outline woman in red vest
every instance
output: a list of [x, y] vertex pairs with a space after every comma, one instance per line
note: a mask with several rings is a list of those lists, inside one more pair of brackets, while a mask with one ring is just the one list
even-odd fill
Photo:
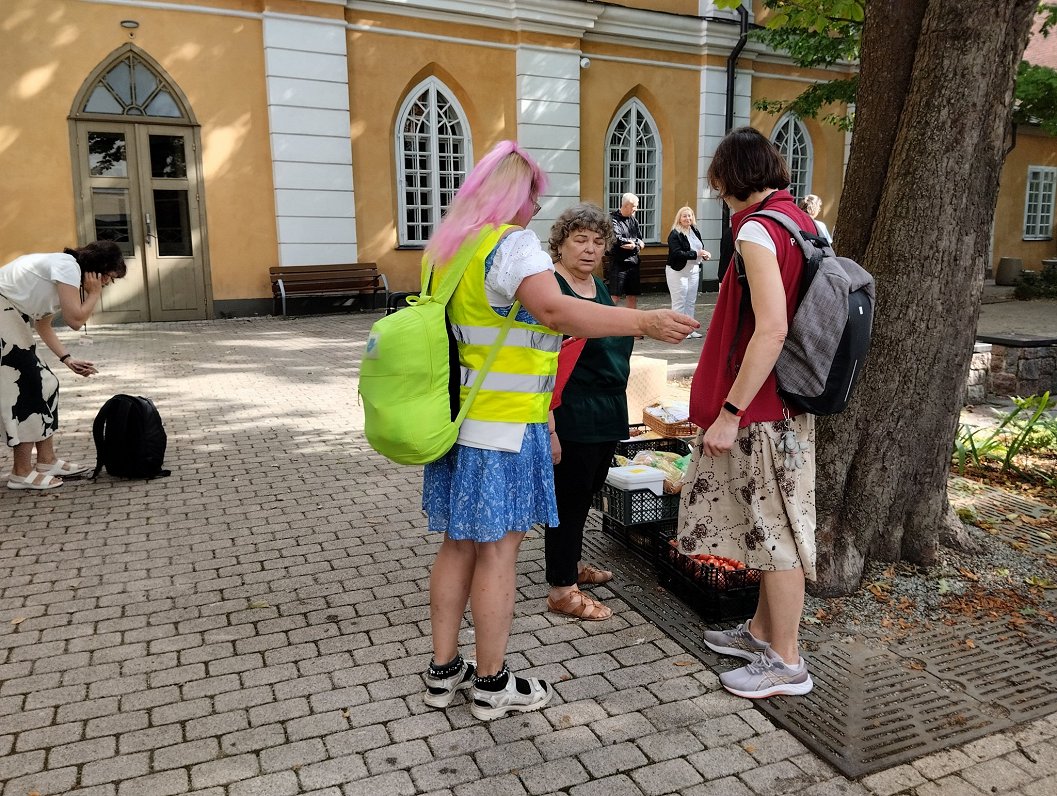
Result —
[[707, 174], [710, 185], [730, 207], [736, 260], [744, 262], [744, 269], [728, 267], [692, 384], [689, 418], [700, 428], [680, 504], [680, 548], [687, 555], [708, 553], [737, 559], [763, 572], [759, 603], [754, 618], [730, 630], [705, 632], [705, 644], [714, 651], [743, 658], [749, 664], [719, 676], [727, 691], [750, 698], [808, 693], [813, 684], [797, 644], [807, 578], [815, 579], [815, 474], [813, 417], [790, 410], [778, 395], [774, 368], [798, 299], [804, 257], [787, 232], [774, 220], [750, 217], [762, 207], [788, 215], [804, 230], [815, 231], [812, 219], [798, 207], [786, 188], [790, 183], [789, 167], [774, 146], [753, 127], [732, 130], [719, 145]]

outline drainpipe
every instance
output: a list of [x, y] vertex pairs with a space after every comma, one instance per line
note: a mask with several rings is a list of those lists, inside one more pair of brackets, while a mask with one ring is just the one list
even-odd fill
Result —
[[[733, 128], [734, 122], [735, 86], [737, 63], [739, 57], [746, 44], [750, 25], [748, 10], [742, 5], [737, 8], [739, 19], [740, 34], [738, 41], [727, 58], [726, 75], [726, 89], [725, 132], [729, 133]], [[733, 240], [730, 228], [730, 212], [728, 206], [723, 202], [721, 246], [717, 273], [721, 282], [734, 252]]]

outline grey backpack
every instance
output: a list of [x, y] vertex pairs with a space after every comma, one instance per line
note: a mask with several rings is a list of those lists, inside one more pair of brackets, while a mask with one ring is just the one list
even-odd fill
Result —
[[[775, 368], [779, 394], [790, 407], [816, 415], [831, 415], [843, 411], [860, 376], [870, 347], [875, 289], [873, 277], [855, 261], [836, 255], [829, 242], [821, 236], [802, 231], [792, 219], [777, 210], [760, 210], [747, 218], [766, 217], [779, 223], [787, 230], [803, 252], [805, 261], [798, 304]], [[742, 313], [750, 301], [743, 260], [736, 254], [737, 276], [742, 285]]]

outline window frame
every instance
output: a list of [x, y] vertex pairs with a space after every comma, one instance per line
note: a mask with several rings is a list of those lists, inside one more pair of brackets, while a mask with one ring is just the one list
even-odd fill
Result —
[[404, 128], [409, 111], [424, 91], [429, 91], [429, 127], [430, 195], [434, 218], [430, 226], [430, 236], [435, 231], [446, 207], [441, 205], [441, 187], [440, 154], [438, 144], [438, 95], [442, 96], [454, 111], [461, 127], [465, 164], [462, 174], [464, 180], [474, 166], [472, 138], [467, 115], [452, 90], [434, 75], [414, 85], [406, 94], [396, 117], [394, 132], [394, 149], [396, 164], [396, 182], [398, 225], [398, 247], [423, 249], [429, 241], [429, 235], [422, 239], [409, 235], [407, 183], [407, 170], [405, 165]]
[[[1053, 239], [1054, 218], [1057, 201], [1057, 167], [1029, 165], [1027, 169], [1024, 210], [1023, 232], [1022, 239], [1026, 241], [1047, 241]], [[1042, 190], [1046, 182], [1050, 185], [1048, 209], [1042, 206]], [[1036, 209], [1032, 214], [1033, 181], [1035, 183]], [[1043, 218], [1049, 218], [1044, 225]]]
[[[812, 193], [814, 162], [813, 142], [809, 131], [801, 119], [793, 113], [783, 115], [773, 129], [769, 139], [778, 149], [790, 170], [791, 179], [790, 192], [797, 202], [805, 196]], [[806, 163], [803, 172], [806, 178], [802, 184], [793, 179], [794, 169], [791, 160], [791, 153], [784, 151], [775, 140], [784, 129], [786, 133], [786, 142], [792, 142], [795, 138], [795, 133], [802, 135], [806, 151]], [[802, 185], [803, 193], [798, 195], [795, 189]]]
[[[616, 196], [616, 205], [608, 208], [610, 213], [620, 208], [620, 195], [630, 192], [639, 197], [639, 207], [635, 214], [645, 243], [655, 245], [661, 243], [662, 226], [661, 217], [661, 202], [663, 182], [663, 145], [656, 121], [644, 103], [639, 98], [631, 98], [620, 107], [613, 117], [607, 130], [605, 141], [603, 194], [608, 204], [612, 204]], [[630, 184], [615, 192], [611, 190], [613, 177], [611, 178], [613, 137], [618, 125], [629, 112], [634, 123], [628, 165], [633, 169], [635, 165], [638, 142], [639, 119], [645, 122], [655, 142], [654, 153], [654, 192], [641, 191], [637, 185], [638, 179], [633, 172], [630, 177]], [[654, 215], [653, 230], [649, 230], [643, 217], [646, 196], [652, 199], [652, 211]]]

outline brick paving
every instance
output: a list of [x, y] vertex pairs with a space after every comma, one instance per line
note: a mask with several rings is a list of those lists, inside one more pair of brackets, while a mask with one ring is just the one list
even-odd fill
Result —
[[[60, 456], [91, 460], [90, 423], [102, 401], [118, 391], [147, 395], [157, 401], [169, 432], [168, 478], [150, 482], [70, 482], [52, 493], [0, 492], [0, 795], [163, 796], [347, 796], [512, 794], [741, 796], [796, 793], [802, 796], [1006, 794], [1050, 796], [1057, 791], [1057, 716], [851, 782], [833, 771], [745, 702], [721, 691], [716, 676], [626, 604], [610, 596], [616, 617], [604, 623], [576, 623], [545, 613], [542, 540], [530, 537], [523, 546], [509, 662], [514, 669], [554, 680], [558, 697], [546, 710], [481, 724], [460, 699], [445, 712], [424, 707], [419, 676], [429, 659], [428, 570], [435, 547], [419, 508], [420, 470], [391, 465], [366, 447], [355, 389], [358, 358], [373, 314], [292, 319], [271, 318], [90, 328], [88, 335], [59, 332], [76, 356], [97, 361], [101, 374], [83, 382], [62, 369]], [[465, 624], [464, 651], [472, 651], [473, 630]]]

